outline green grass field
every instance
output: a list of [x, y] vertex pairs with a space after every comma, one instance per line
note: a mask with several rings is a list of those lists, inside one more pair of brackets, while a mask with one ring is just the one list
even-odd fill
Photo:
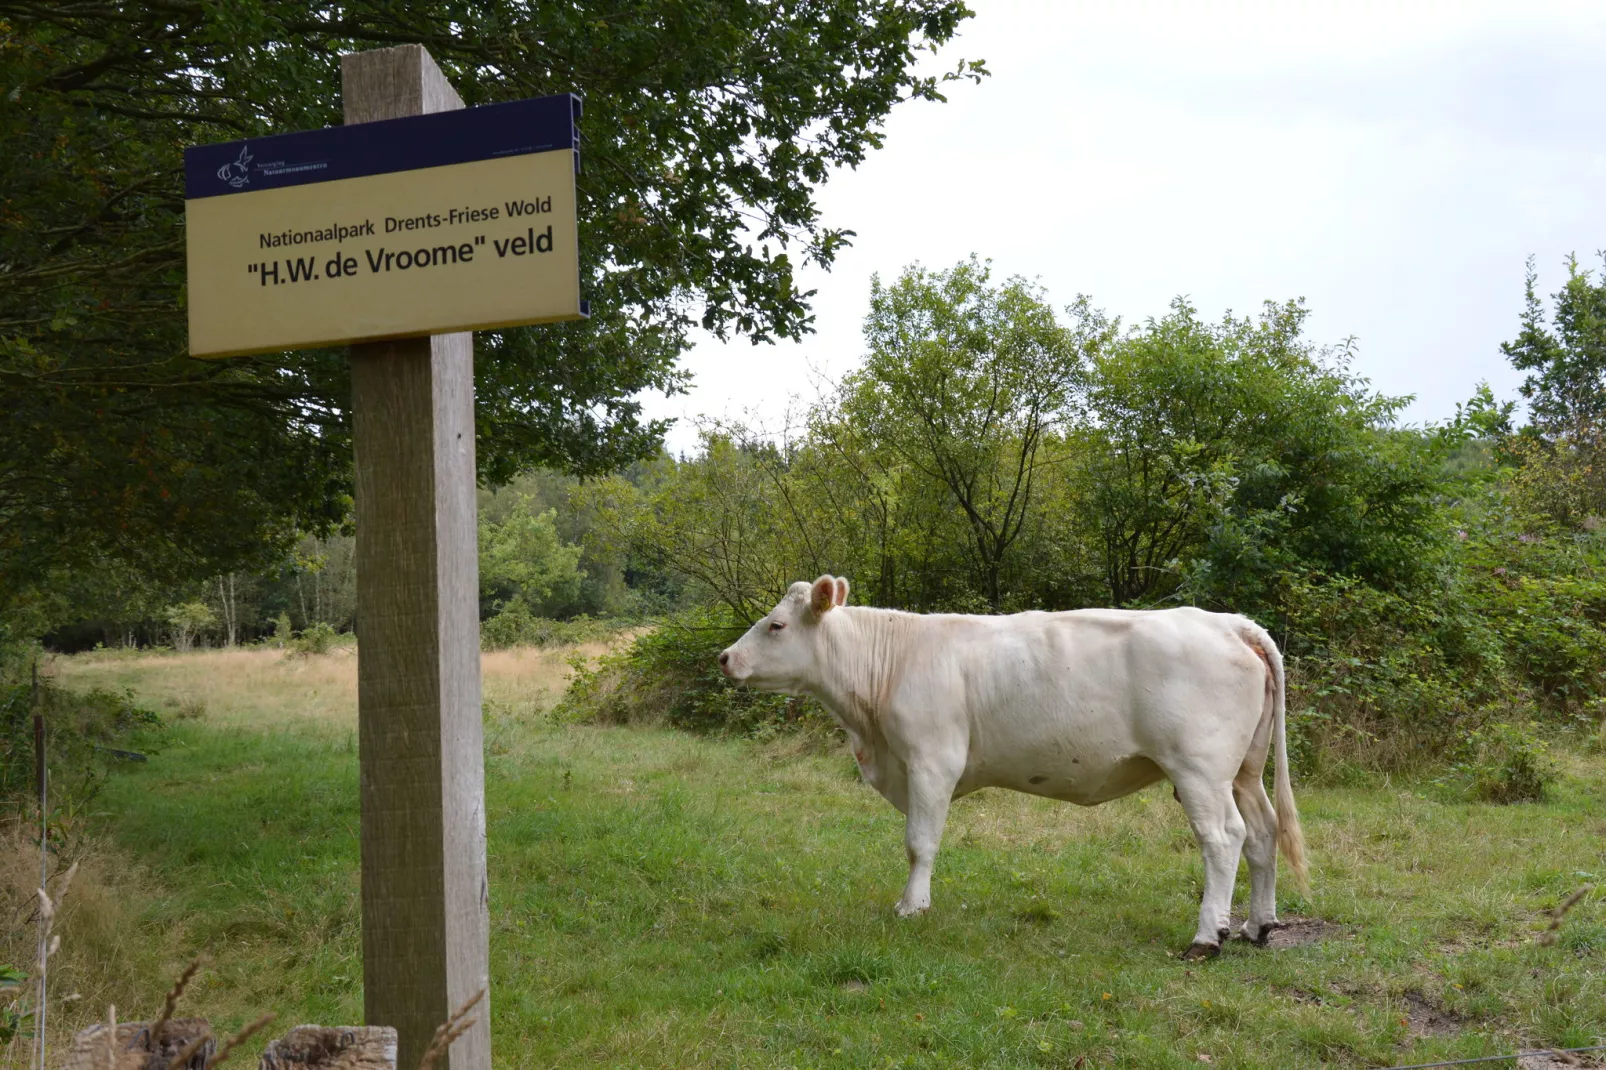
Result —
[[[1606, 760], [1563, 755], [1566, 775], [1548, 803], [1502, 807], [1462, 803], [1430, 784], [1296, 785], [1313, 861], [1313, 898], [1298, 899], [1284, 870], [1282, 914], [1306, 918], [1295, 946], [1261, 950], [1234, 941], [1215, 962], [1185, 966], [1175, 958], [1192, 934], [1202, 871], [1198, 853], [1167, 785], [1091, 811], [989, 790], [955, 804], [928, 916], [900, 922], [891, 911], [904, 877], [901, 817], [860, 782], [846, 753], [801, 741], [712, 740], [669, 731], [551, 725], [542, 712], [561, 683], [560, 659], [531, 658], [523, 672], [488, 667], [488, 776], [495, 1062], [503, 1066], [790, 1067], [1377, 1067], [1510, 1051], [1525, 1045], [1584, 1046], [1606, 1037], [1606, 895], [1589, 896], [1566, 918], [1556, 947], [1535, 944], [1549, 907], [1606, 871]], [[125, 1018], [154, 1009], [173, 972], [196, 952], [211, 959], [187, 1006], [228, 1028], [270, 1009], [286, 1024], [361, 1020], [355, 729], [346, 679], [350, 653], [294, 662], [260, 651], [250, 686], [231, 690], [225, 653], [138, 659], [61, 659], [56, 672], [66, 686], [126, 685], [159, 709], [187, 708], [148, 763], [123, 767], [98, 797], [93, 827], [116, 863], [102, 862], [86, 907], [63, 917], [63, 941], [74, 942], [74, 921], [100, 932], [62, 970], [84, 996], [68, 1014], [87, 1020], [115, 1000]]]

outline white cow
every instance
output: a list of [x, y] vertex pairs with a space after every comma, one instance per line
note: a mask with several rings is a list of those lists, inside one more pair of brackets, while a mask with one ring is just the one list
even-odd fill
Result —
[[[794, 584], [780, 603], [718, 658], [726, 677], [764, 690], [809, 695], [821, 701], [845, 728], [864, 779], [905, 815], [910, 875], [896, 912], [907, 917], [930, 907], [930, 879], [951, 800], [984, 787], [1001, 787], [1089, 806], [1114, 799], [1169, 777], [1203, 852], [1206, 875], [1198, 930], [1184, 958], [1213, 957], [1229, 933], [1230, 909], [1240, 850], [1248, 857], [1251, 905], [1240, 935], [1261, 945], [1276, 926], [1275, 883], [1279, 843], [1302, 887], [1306, 885], [1303, 839], [1289, 782], [1285, 743], [1284, 678], [1281, 656], [1269, 633], [1245, 617], [1186, 608], [1157, 611], [1088, 610], [999, 616], [929, 615], [847, 606], [848, 580], [826, 576]], [[1274, 742], [1276, 809], [1263, 790], [1262, 770]]]

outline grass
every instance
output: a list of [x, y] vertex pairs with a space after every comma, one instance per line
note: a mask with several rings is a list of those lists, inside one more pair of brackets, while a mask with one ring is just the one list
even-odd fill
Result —
[[[891, 915], [904, 875], [900, 816], [858, 781], [847, 755], [800, 739], [764, 744], [645, 729], [554, 725], [542, 713], [563, 676], [560, 654], [487, 655], [487, 781], [491, 880], [493, 1045], [498, 1066], [964, 1067], [1191, 1067], [1365, 1067], [1512, 1051], [1523, 1044], [1586, 1046], [1606, 1035], [1606, 896], [1589, 896], [1568, 915], [1555, 948], [1534, 944], [1546, 910], [1606, 869], [1606, 764], [1597, 756], [1564, 756], [1566, 775], [1548, 803], [1504, 807], [1458, 802], [1428, 784], [1297, 787], [1315, 866], [1313, 899], [1300, 901], [1285, 878], [1282, 912], [1322, 919], [1321, 940], [1275, 951], [1230, 944], [1218, 961], [1185, 967], [1173, 957], [1192, 935], [1202, 868], [1181, 812], [1163, 786], [1090, 811], [988, 790], [954, 805], [929, 915], [903, 922]], [[116, 979], [120, 1016], [152, 1010], [175, 970], [196, 951], [212, 958], [186, 1002], [227, 1029], [273, 1009], [283, 1022], [361, 1020], [356, 771], [349, 654], [286, 662], [267, 652], [216, 652], [184, 656], [64, 658], [56, 671], [69, 686], [126, 686], [169, 710], [204, 701], [205, 715], [175, 721], [152, 760], [113, 777], [98, 801], [107, 849], [99, 921], [99, 958], [64, 965], [61, 983], [79, 986], [86, 1021]], [[74, 941], [71, 913], [58, 930]]]

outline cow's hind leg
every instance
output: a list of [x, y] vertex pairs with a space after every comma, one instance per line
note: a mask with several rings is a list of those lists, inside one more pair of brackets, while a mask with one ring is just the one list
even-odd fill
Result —
[[1277, 817], [1273, 806], [1265, 791], [1258, 771], [1250, 773], [1247, 768], [1234, 783], [1235, 800], [1246, 826], [1246, 834], [1243, 852], [1248, 864], [1251, 887], [1249, 915], [1241, 930], [1242, 937], [1258, 945], [1264, 945], [1272, 931], [1279, 927], [1276, 912], [1277, 840]]
[[1219, 952], [1221, 943], [1230, 933], [1230, 912], [1237, 867], [1246, 834], [1246, 824], [1234, 801], [1231, 782], [1189, 771], [1173, 774], [1172, 779], [1203, 855], [1205, 877], [1198, 929], [1191, 945], [1183, 955], [1188, 959], [1212, 957]]
[[907, 917], [924, 911], [931, 906], [930, 882], [947, 815], [959, 774], [937, 766], [912, 763], [908, 773], [906, 819], [906, 851], [910, 867], [907, 885], [896, 907], [898, 916]]
[[[1280, 925], [1276, 917], [1277, 835], [1277, 815], [1263, 785], [1263, 775], [1270, 746], [1275, 714], [1274, 693], [1268, 691], [1261, 719], [1233, 785], [1234, 799], [1246, 825], [1244, 853], [1249, 868], [1251, 891], [1248, 917], [1241, 930], [1242, 937], [1258, 945], [1264, 945], [1271, 932]], [[1265, 654], [1256, 646], [1256, 651], [1264, 660]]]

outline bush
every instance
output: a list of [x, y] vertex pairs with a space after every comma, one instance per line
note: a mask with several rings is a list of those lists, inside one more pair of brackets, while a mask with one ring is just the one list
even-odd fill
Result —
[[70, 811], [92, 795], [109, 764], [129, 754], [120, 747], [128, 735], [163, 724], [159, 715], [134, 701], [132, 693], [95, 689], [83, 694], [60, 689], [49, 677], [40, 676], [36, 700], [30, 669], [32, 659], [27, 648], [0, 649], [0, 805], [29, 805], [35, 793], [33, 718], [35, 702], [44, 715], [52, 805]]
[[1504, 804], [1542, 800], [1557, 775], [1556, 767], [1548, 756], [1546, 744], [1537, 736], [1534, 725], [1515, 725], [1497, 722], [1467, 733], [1462, 742], [1461, 758], [1452, 769], [1464, 782], [1470, 795], [1481, 801]]
[[288, 644], [288, 652], [293, 655], [306, 656], [327, 654], [340, 636], [334, 627], [325, 622], [319, 621], [310, 625]]
[[1373, 768], [1400, 769], [1444, 759], [1466, 731], [1507, 714], [1522, 698], [1509, 681], [1496, 634], [1461, 602], [1452, 588], [1407, 599], [1347, 578], [1307, 575], [1290, 579], [1286, 586], [1290, 746], [1299, 768], [1308, 774], [1333, 764], [1356, 764]]
[[294, 634], [291, 620], [287, 612], [281, 612], [274, 622], [274, 629], [271, 641], [273, 645], [281, 649], [287, 649], [293, 640]]
[[507, 601], [496, 614], [481, 623], [481, 645], [484, 650], [496, 650], [519, 646], [549, 647], [575, 644], [607, 638], [621, 627], [617, 622], [601, 621], [582, 615], [566, 622], [534, 615], [522, 597], [516, 596]]
[[829, 716], [816, 702], [734, 687], [718, 667], [717, 654], [741, 636], [748, 625], [735, 620], [728, 608], [699, 609], [664, 622], [635, 640], [629, 647], [600, 659], [593, 668], [576, 658], [576, 674], [553, 715], [564, 720], [607, 724], [663, 724], [703, 732], [754, 735], [785, 728], [829, 723]]

